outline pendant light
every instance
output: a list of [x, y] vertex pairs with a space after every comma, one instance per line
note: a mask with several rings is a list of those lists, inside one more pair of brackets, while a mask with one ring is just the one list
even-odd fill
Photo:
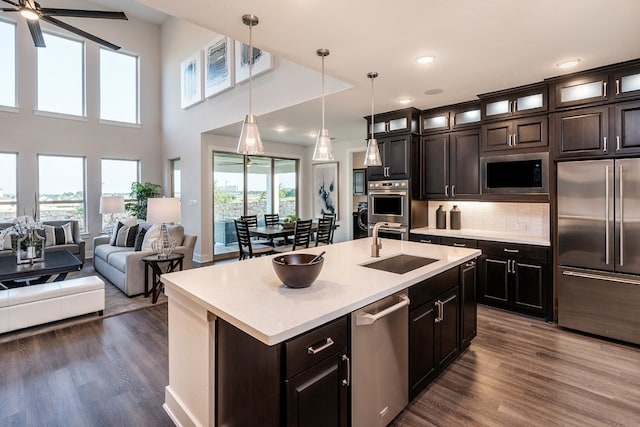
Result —
[[259, 21], [257, 16], [251, 14], [247, 14], [242, 16], [242, 22], [249, 27], [249, 113], [245, 117], [237, 149], [237, 153], [244, 154], [263, 154], [264, 151], [257, 123], [257, 118], [252, 113], [252, 72], [254, 61], [254, 57], [252, 41], [252, 27], [258, 25]]
[[378, 146], [377, 141], [374, 137], [374, 90], [373, 92], [374, 84], [374, 79], [377, 78], [378, 74], [377, 72], [371, 72], [367, 74], [367, 77], [371, 79], [371, 112], [370, 133], [371, 135], [367, 145], [367, 149], [365, 155], [364, 166], [381, 166], [382, 163]]
[[325, 127], [325, 114], [324, 91], [324, 58], [329, 55], [330, 51], [327, 49], [319, 49], [315, 52], [322, 58], [322, 124], [321, 128], [318, 132], [313, 157], [313, 161], [329, 161], [334, 160], [331, 144], [331, 141], [329, 137], [328, 131]]

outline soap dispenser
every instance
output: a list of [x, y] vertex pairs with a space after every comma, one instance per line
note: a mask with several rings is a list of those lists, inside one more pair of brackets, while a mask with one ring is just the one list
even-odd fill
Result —
[[446, 227], [446, 212], [443, 208], [443, 205], [440, 205], [438, 209], [436, 211], [436, 228], [439, 229], [445, 229]]

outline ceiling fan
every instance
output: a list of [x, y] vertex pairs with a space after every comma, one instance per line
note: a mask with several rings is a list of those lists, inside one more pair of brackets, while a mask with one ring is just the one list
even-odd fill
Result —
[[111, 43], [68, 24], [57, 19], [53, 16], [64, 17], [95, 18], [128, 20], [125, 13], [121, 12], [70, 9], [50, 8], [42, 8], [39, 3], [32, 0], [17, 0], [17, 2], [10, 0], [1, 0], [10, 4], [15, 8], [4, 8], [0, 9], [3, 12], [18, 12], [25, 18], [35, 45], [37, 47], [46, 47], [39, 21], [40, 20], [47, 22], [114, 50], [119, 50], [121, 47]]

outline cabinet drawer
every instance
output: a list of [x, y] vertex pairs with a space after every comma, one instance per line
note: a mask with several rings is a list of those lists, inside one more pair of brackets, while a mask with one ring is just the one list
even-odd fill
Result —
[[293, 339], [285, 343], [286, 365], [286, 378], [290, 378], [300, 372], [328, 358], [338, 352], [345, 351], [347, 344], [347, 317], [343, 317]]
[[410, 307], [412, 309], [416, 308], [425, 303], [434, 299], [453, 287], [459, 286], [459, 268], [455, 267], [410, 287], [409, 289]]
[[441, 237], [440, 244], [444, 245], [457, 247], [474, 248], [478, 248], [478, 241], [474, 239], [457, 238], [451, 237]]
[[547, 261], [548, 251], [547, 247], [499, 242], [481, 241], [478, 247], [482, 250], [483, 255], [486, 255], [496, 257], [524, 258], [534, 260]]
[[421, 243], [440, 244], [441, 242], [441, 237], [437, 236], [430, 235], [416, 234], [410, 234], [409, 240], [412, 241]]

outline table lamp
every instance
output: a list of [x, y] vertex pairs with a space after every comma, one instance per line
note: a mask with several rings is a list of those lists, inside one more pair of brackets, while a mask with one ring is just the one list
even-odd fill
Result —
[[100, 206], [99, 213], [104, 215], [107, 214], [111, 214], [108, 220], [103, 229], [104, 234], [111, 234], [113, 231], [115, 220], [115, 214], [125, 213], [124, 196], [101, 196], [100, 201]]
[[161, 223], [161, 228], [160, 237], [151, 243], [152, 250], [157, 254], [159, 259], [167, 259], [175, 248], [176, 243], [169, 234], [167, 227], [167, 223], [174, 223], [180, 221], [181, 217], [181, 204], [179, 198], [149, 198], [147, 201], [147, 222], [154, 223]]

